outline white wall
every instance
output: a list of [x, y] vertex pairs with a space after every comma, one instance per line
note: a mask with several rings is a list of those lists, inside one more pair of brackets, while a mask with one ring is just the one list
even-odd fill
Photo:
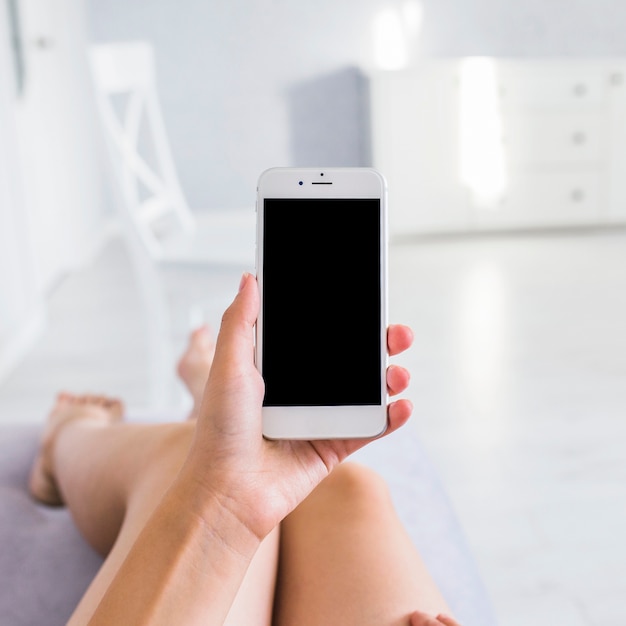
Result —
[[[175, 3], [168, 0], [88, 0], [92, 36], [96, 41], [147, 38], [156, 45], [159, 83], [164, 111], [181, 180], [192, 208], [241, 206], [251, 203], [257, 175], [268, 166], [292, 164], [287, 94], [294, 84], [352, 65], [370, 69], [373, 63], [371, 24], [377, 14], [388, 7], [401, 8], [404, 0], [319, 0], [310, 3], [299, 0], [248, 0], [244, 2], [181, 0]], [[626, 4], [621, 0], [524, 0], [422, 0], [423, 26], [417, 52], [422, 56], [459, 56], [480, 54], [503, 56], [617, 56], [626, 54]]]
[[623, 35], [626, 24], [626, 3], [619, 0], [425, 0], [425, 18], [421, 49], [426, 56], [447, 56], [485, 55], [511, 57], [552, 57], [587, 56], [591, 57], [622, 56], [626, 53], [626, 41]]
[[102, 41], [142, 37], [151, 40], [156, 47], [157, 76], [165, 117], [182, 183], [192, 208], [242, 206], [252, 203], [257, 176], [266, 167], [291, 164], [287, 94], [295, 84], [347, 66], [371, 64], [371, 19], [387, 3], [381, 0], [303, 2], [299, 0], [240, 2], [167, 1], [113, 0], [102, 2], [90, 0], [91, 29], [95, 40]]

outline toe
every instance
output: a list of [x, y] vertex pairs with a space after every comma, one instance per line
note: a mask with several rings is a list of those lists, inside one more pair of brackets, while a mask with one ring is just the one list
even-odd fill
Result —
[[105, 407], [111, 414], [114, 419], [119, 419], [124, 415], [125, 409], [124, 403], [121, 400], [113, 398], [108, 398]]

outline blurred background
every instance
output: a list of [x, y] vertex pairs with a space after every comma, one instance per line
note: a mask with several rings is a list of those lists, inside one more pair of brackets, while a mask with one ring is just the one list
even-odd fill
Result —
[[414, 424], [437, 468], [471, 546], [501, 624], [623, 625], [626, 618], [626, 505], [626, 38], [626, 6], [622, 1], [372, 0], [304, 3], [293, 0], [251, 0], [242, 3], [152, 0], [5, 0], [0, 7], [0, 423], [41, 422], [57, 390], [121, 395], [133, 410], [151, 415], [185, 411], [187, 400], [172, 374], [189, 329], [205, 321], [215, 328], [245, 269], [254, 270], [254, 210], [256, 179], [265, 168], [276, 166], [376, 166], [388, 179], [390, 204], [390, 319], [413, 326], [416, 346], [398, 361], [411, 368]]

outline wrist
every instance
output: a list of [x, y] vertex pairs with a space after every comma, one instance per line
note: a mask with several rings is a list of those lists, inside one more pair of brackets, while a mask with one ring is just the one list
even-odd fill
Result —
[[[165, 495], [142, 530], [107, 590], [89, 624], [135, 623], [168, 624], [174, 623], [195, 624], [224, 622], [251, 561], [259, 545], [259, 539], [236, 519], [218, 500], [201, 497], [196, 486], [184, 479], [177, 478]], [[206, 597], [212, 597], [211, 605], [207, 608]], [[129, 606], [128, 597], [134, 598]], [[181, 605], [181, 597], [186, 599]]]
[[272, 530], [272, 526], [266, 528], [258, 521], [262, 514], [247, 504], [248, 498], [238, 497], [238, 489], [235, 481], [213, 472], [208, 475], [186, 463], [181, 470], [170, 491], [179, 508], [193, 518], [197, 519], [198, 523], [206, 526], [209, 532], [218, 535], [225, 545], [245, 558], [252, 556], [265, 536]]

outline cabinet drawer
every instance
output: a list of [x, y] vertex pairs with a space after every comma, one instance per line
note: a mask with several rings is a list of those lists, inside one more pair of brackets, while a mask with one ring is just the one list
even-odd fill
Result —
[[509, 184], [504, 196], [497, 208], [489, 209], [472, 208], [473, 225], [481, 227], [523, 226], [554, 226], [590, 223], [599, 221], [603, 213], [603, 201], [602, 192], [606, 177], [604, 171], [597, 169], [587, 169], [577, 172], [569, 170], [559, 171], [528, 171], [518, 170], [510, 173]]
[[498, 89], [502, 108], [533, 107], [577, 108], [581, 109], [591, 106], [599, 106], [606, 102], [609, 77], [602, 69], [582, 66], [578, 68], [544, 62], [536, 67], [532, 62], [523, 66], [512, 62], [499, 62], [497, 68]]
[[511, 165], [524, 164], [595, 163], [605, 159], [604, 146], [606, 118], [600, 115], [567, 111], [555, 112], [535, 112], [529, 113], [509, 111], [503, 117], [502, 124], [506, 158]]

